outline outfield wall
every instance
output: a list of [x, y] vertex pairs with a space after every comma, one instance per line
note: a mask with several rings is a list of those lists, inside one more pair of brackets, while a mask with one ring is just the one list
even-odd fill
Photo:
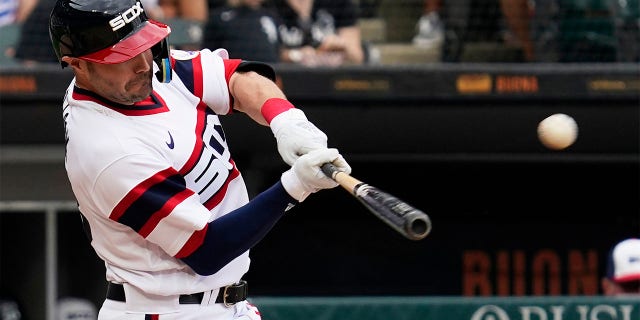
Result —
[[640, 297], [612, 297], [589, 296], [581, 297], [552, 296], [548, 297], [492, 297], [488, 298], [440, 297], [330, 297], [318, 298], [296, 297], [255, 297], [251, 301], [260, 307], [262, 318], [272, 320], [291, 320], [304, 319], [327, 320], [475, 320], [629, 320], [640, 319]]

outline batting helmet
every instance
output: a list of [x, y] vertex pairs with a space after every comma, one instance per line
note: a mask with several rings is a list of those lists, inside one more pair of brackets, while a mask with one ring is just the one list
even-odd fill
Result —
[[76, 57], [88, 61], [104, 64], [114, 64], [126, 61], [151, 48], [156, 62], [160, 68], [160, 72], [166, 77], [170, 76], [168, 59], [169, 53], [167, 38], [171, 31], [167, 25], [148, 19], [140, 1], [132, 0], [57, 0], [50, 17], [49, 24], [50, 37], [55, 52], [62, 67], [68, 65], [60, 59], [64, 56]]

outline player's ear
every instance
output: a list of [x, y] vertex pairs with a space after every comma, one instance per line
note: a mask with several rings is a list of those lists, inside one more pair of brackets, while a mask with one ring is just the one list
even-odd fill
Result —
[[81, 60], [77, 58], [66, 56], [64, 56], [60, 59], [69, 66], [73, 67], [74, 69], [79, 67], [80, 62]]

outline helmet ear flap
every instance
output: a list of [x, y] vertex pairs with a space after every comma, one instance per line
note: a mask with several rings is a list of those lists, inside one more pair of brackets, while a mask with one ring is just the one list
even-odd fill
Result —
[[153, 60], [157, 65], [159, 69], [155, 74], [158, 80], [163, 83], [170, 83], [172, 76], [171, 71], [172, 73], [169, 57], [169, 48], [167, 38], [165, 38], [153, 46], [151, 49], [153, 56]]

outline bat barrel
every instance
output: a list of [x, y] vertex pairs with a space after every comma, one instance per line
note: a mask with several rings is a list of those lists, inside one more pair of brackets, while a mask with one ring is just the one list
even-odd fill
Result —
[[431, 230], [431, 222], [428, 215], [412, 206], [406, 202], [373, 186], [361, 182], [356, 189], [356, 198], [376, 216], [407, 238], [411, 240], [420, 240], [427, 236]]
[[329, 177], [333, 179], [348, 191], [366, 207], [373, 214], [405, 237], [412, 240], [419, 240], [424, 238], [431, 232], [431, 222], [428, 215], [396, 197], [383, 191], [376, 187], [367, 184], [354, 178], [343, 172], [338, 171], [336, 167], [329, 162], [321, 166], [322, 171]]
[[419, 240], [424, 238], [430, 233], [432, 224], [428, 216], [424, 213], [420, 211], [416, 211], [406, 217], [405, 236], [413, 240]]

